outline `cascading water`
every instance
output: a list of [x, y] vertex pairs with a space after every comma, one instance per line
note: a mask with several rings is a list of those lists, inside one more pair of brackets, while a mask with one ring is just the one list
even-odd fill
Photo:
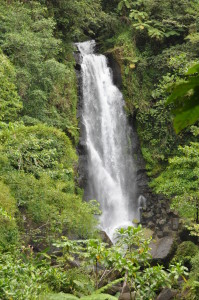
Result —
[[131, 150], [130, 135], [130, 131], [124, 110], [124, 101], [121, 92], [113, 83], [111, 70], [107, 64], [106, 56], [94, 54], [95, 41], [87, 41], [89, 42], [78, 43], [77, 46], [82, 56], [81, 73], [82, 71], [82, 82], [83, 106], [82, 121], [85, 127], [86, 133], [86, 142], [88, 154], [89, 186], [90, 194], [90, 198], [98, 200], [100, 202], [102, 213], [100, 220], [102, 229], [106, 231], [109, 236], [112, 237], [115, 229], [123, 226], [132, 225], [132, 220], [139, 217], [136, 195], [136, 188], [134, 171], [134, 167]]

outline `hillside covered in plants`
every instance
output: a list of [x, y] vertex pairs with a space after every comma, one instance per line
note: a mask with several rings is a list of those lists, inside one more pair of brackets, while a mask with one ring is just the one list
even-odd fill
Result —
[[[164, 288], [174, 290], [176, 299], [199, 299], [199, 224], [199, 126], [199, 0], [167, 0], [163, 2], [159, 0], [53, 0], [30, 1], [22, 0], [0, 0], [0, 300], [44, 299], [91, 299], [123, 299], [122, 293], [131, 299], [149, 300], [156, 298]], [[165, 265], [152, 261], [150, 253], [150, 245], [151, 239], [141, 225], [119, 229], [117, 242], [113, 245], [102, 240], [98, 227], [99, 204], [95, 199], [87, 202], [83, 200], [84, 191], [79, 187], [78, 158], [78, 147], [80, 131], [77, 111], [79, 90], [74, 55], [76, 49], [74, 43], [85, 41], [95, 39], [98, 52], [114, 59], [120, 67], [122, 79], [122, 92], [124, 96], [126, 114], [137, 130], [151, 188], [154, 194], [160, 194], [170, 201], [171, 208], [180, 216], [182, 230], [188, 232], [187, 240], [175, 246], [175, 253]]]

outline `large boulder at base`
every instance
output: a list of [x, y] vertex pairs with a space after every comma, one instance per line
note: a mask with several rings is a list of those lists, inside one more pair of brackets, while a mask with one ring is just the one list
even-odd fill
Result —
[[170, 236], [167, 236], [156, 240], [155, 243], [153, 240], [150, 245], [151, 251], [150, 250], [153, 259], [162, 260], [166, 260], [169, 255], [171, 254], [173, 246], [175, 240], [174, 237]]
[[166, 288], [164, 289], [163, 289], [157, 298], [157, 300], [170, 300], [175, 299], [175, 297], [177, 293], [177, 291], [172, 289]]

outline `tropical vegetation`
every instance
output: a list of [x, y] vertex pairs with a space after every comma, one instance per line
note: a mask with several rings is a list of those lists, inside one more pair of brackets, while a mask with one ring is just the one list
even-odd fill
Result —
[[[1, 0], [0, 5], [0, 298], [4, 300], [17, 299], [117, 299], [119, 294], [109, 295], [112, 285], [128, 286], [129, 293], [137, 299], [154, 299], [163, 287], [173, 287], [185, 292], [186, 299], [199, 299], [199, 252], [198, 248], [199, 224], [199, 123], [199, 2], [195, 0], [168, 0], [163, 2], [159, 0], [40, 0]], [[141, 227], [119, 229], [117, 242], [111, 246], [101, 241], [97, 228], [97, 215], [101, 213], [97, 201], [83, 202], [83, 191], [78, 185], [78, 158], [76, 149], [79, 141], [79, 133], [77, 107], [78, 97], [78, 85], [75, 71], [74, 42], [96, 39], [99, 51], [114, 58], [120, 66], [123, 84], [122, 89], [125, 100], [125, 110], [137, 129], [151, 187], [154, 193], [163, 194], [171, 203], [171, 208], [177, 211], [181, 218], [184, 226], [195, 239], [181, 244], [169, 266], [151, 264], [150, 247], [150, 240], [143, 237]], [[184, 280], [179, 287], [179, 278]], [[194, 249], [191, 256], [190, 249]]]

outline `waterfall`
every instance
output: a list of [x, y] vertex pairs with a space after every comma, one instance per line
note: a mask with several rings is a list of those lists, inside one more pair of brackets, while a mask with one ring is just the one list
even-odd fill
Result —
[[86, 143], [88, 154], [88, 169], [90, 198], [99, 201], [102, 212], [100, 219], [101, 228], [106, 231], [109, 236], [112, 237], [115, 229], [119, 227], [124, 227], [132, 224], [132, 220], [139, 217], [137, 201], [136, 196], [135, 171], [131, 150], [131, 143], [130, 130], [124, 110], [124, 100], [122, 95], [118, 88], [113, 84], [112, 72], [107, 63], [106, 56], [94, 54], [95, 45], [95, 41], [89, 41], [76, 44], [81, 54], [82, 58], [81, 70], [82, 74], [82, 85], [83, 105], [82, 120], [86, 133]]

